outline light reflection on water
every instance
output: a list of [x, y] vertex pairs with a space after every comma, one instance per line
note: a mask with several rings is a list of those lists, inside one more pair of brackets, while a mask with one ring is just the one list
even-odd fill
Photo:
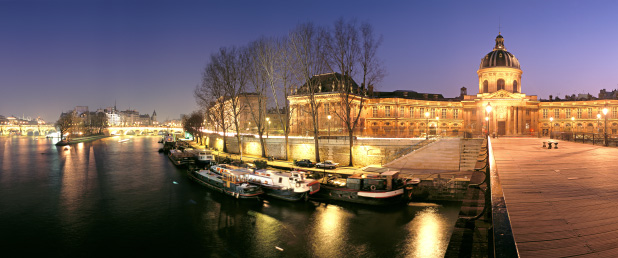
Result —
[[[26, 137], [0, 137], [0, 232], [17, 232], [10, 234], [0, 234], [0, 244], [25, 252], [24, 256], [37, 255], [77, 257], [116, 256], [120, 253], [127, 256], [258, 257], [440, 257], [444, 255], [459, 208], [458, 204], [419, 204], [397, 207], [369, 207], [345, 204], [327, 204], [315, 202], [293, 203], [276, 200], [266, 200], [262, 202], [245, 202], [227, 197], [196, 184], [187, 178], [184, 171], [174, 167], [165, 156], [157, 152], [159, 137], [112, 137], [90, 143], [80, 143], [67, 150], [54, 146], [51, 140], [36, 140]], [[39, 248], [29, 248], [31, 242], [37, 242]]]

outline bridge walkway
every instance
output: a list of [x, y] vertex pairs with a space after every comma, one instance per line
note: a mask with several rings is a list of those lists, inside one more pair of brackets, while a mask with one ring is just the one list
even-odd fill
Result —
[[516, 244], [520, 257], [618, 257], [618, 148], [597, 146], [563, 141], [559, 141], [558, 149], [543, 148], [543, 141], [548, 142], [547, 138], [501, 138], [492, 140], [494, 155]]

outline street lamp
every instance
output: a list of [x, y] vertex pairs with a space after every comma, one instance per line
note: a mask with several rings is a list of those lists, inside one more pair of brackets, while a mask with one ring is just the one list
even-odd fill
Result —
[[330, 140], [330, 135], [331, 137], [330, 130], [330, 125], [331, 115], [329, 115], [327, 116], [328, 120], [328, 128], [329, 136], [328, 143]]
[[486, 107], [487, 117], [487, 119], [486, 117], [488, 125], [487, 136], [489, 137], [491, 129], [490, 122], [489, 117], [490, 119], [490, 114], [492, 110], [492, 108], [489, 102], [488, 103]]
[[429, 137], [429, 123], [428, 125], [429, 117], [430, 113], [429, 112], [425, 112], [425, 114], [424, 114], [426, 118], [426, 139], [430, 138]]
[[269, 138], [269, 133], [270, 121], [269, 117], [266, 117], [266, 120], [268, 124], [267, 131], [267, 138]]
[[605, 146], [608, 146], [608, 142], [607, 127], [607, 115], [608, 111], [607, 104], [605, 104], [605, 106], [602, 111], [604, 115], [604, 124], [605, 122], [604, 136]]
[[553, 117], [550, 117], [550, 139], [551, 139], [553, 135], [552, 136], [553, 132]]

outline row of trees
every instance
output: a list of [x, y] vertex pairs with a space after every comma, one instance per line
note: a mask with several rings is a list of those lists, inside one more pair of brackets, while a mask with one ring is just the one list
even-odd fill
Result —
[[75, 114], [75, 112], [62, 113], [58, 121], [56, 121], [55, 126], [59, 130], [62, 138], [66, 133], [76, 134], [80, 132], [83, 134], [88, 135], [101, 134], [104, 129], [108, 127], [108, 122], [106, 114], [101, 112], [96, 112], [86, 113], [79, 115]]
[[[262, 156], [267, 156], [263, 135], [266, 128], [266, 119], [267, 108], [275, 106], [276, 110], [283, 110], [289, 115], [277, 116], [282, 127], [286, 149], [285, 158], [288, 159], [289, 143], [291, 109], [288, 97], [295, 92], [297, 85], [302, 85], [303, 91], [299, 92], [306, 97], [309, 108], [302, 108], [303, 115], [311, 117], [315, 148], [315, 160], [320, 161], [319, 146], [319, 109], [323, 104], [316, 97], [321, 91], [320, 81], [311, 79], [317, 75], [327, 73], [338, 73], [343, 76], [335, 76], [337, 85], [338, 102], [332, 112], [346, 127], [349, 133], [350, 166], [353, 165], [352, 157], [353, 135], [354, 130], [359, 124], [360, 115], [364, 107], [368, 89], [373, 87], [384, 77], [384, 71], [376, 53], [381, 43], [381, 37], [375, 37], [371, 24], [364, 22], [359, 24], [354, 20], [347, 21], [342, 18], [327, 27], [317, 26], [310, 22], [299, 24], [284, 37], [263, 37], [242, 47], [223, 47], [211, 55], [202, 75], [202, 83], [195, 88], [194, 95], [198, 104], [206, 111], [205, 116], [206, 123], [212, 123], [217, 131], [222, 131], [225, 137], [229, 131], [234, 131], [240, 144], [240, 115], [248, 109], [251, 121], [256, 126], [262, 149]], [[258, 101], [243, 101], [249, 94]], [[361, 82], [360, 87], [353, 84], [354, 78]]]

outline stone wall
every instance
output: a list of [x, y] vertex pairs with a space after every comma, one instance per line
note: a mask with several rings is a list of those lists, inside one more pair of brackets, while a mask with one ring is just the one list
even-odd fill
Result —
[[[371, 138], [373, 139], [357, 139], [353, 147], [354, 166], [365, 166], [375, 164], [381, 164], [385, 156], [391, 155], [402, 149], [406, 148], [423, 140], [419, 138], [389, 139]], [[345, 140], [325, 139], [319, 141], [320, 151], [320, 158], [323, 160], [332, 160], [344, 166], [349, 165], [349, 142]], [[315, 152], [314, 139], [310, 138], [289, 138], [290, 150], [289, 160], [308, 159], [315, 161]], [[265, 138], [266, 148], [268, 156], [272, 155], [277, 159], [285, 159], [285, 138]], [[243, 150], [243, 154], [261, 156], [261, 146], [258, 138], [250, 137], [242, 137]], [[210, 134], [204, 138], [204, 143], [208, 146], [221, 150], [223, 149], [223, 137], [218, 134]], [[228, 152], [233, 153], [238, 153], [238, 145], [236, 137], [226, 137], [227, 141]]]

